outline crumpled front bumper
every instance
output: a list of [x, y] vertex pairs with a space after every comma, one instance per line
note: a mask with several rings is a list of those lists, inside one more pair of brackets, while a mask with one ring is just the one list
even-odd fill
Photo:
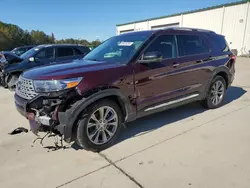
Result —
[[30, 113], [26, 111], [26, 106], [27, 108], [28, 101], [20, 97], [16, 94], [14, 96], [15, 100], [15, 104], [17, 111], [29, 121], [30, 129], [36, 136], [38, 133], [39, 127], [40, 129], [40, 125], [39, 123], [35, 121], [35, 115], [34, 113]]
[[[48, 116], [44, 115], [42, 116], [37, 113], [36, 109], [30, 107], [34, 104], [39, 100], [39, 96], [35, 98], [32, 100], [28, 100], [24, 99], [16, 94], [14, 96], [15, 100], [15, 104], [17, 111], [29, 121], [30, 128], [32, 132], [37, 136], [39, 131], [45, 132], [49, 130], [58, 132], [60, 135], [64, 135], [64, 133], [65, 127], [60, 124], [55, 126], [54, 122], [57, 120], [52, 120], [52, 118]], [[53, 130], [52, 129], [52, 124], [53, 126]]]
[[20, 97], [16, 94], [14, 95], [15, 101], [15, 105], [17, 110], [20, 114], [26, 118], [27, 118], [27, 110], [26, 112], [27, 108], [28, 100], [26, 100]]

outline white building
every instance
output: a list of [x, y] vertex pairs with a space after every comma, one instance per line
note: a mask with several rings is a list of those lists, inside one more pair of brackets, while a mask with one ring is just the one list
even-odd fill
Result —
[[249, 53], [250, 49], [250, 0], [246, 0], [248, 1], [243, 1], [216, 6], [197, 10], [176, 14], [143, 20], [126, 23], [117, 25], [117, 34], [134, 31], [147, 30], [159, 29], [176, 26], [185, 27], [199, 28], [212, 30], [219, 34], [225, 35], [227, 41], [229, 44], [231, 49], [237, 49], [239, 54], [245, 54]]

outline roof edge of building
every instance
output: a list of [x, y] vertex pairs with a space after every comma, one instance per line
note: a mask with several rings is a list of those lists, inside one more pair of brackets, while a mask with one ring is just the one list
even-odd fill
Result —
[[146, 19], [130, 22], [125, 23], [121, 24], [117, 24], [116, 26], [121, 26], [125, 25], [138, 23], [146, 21], [149, 21], [161, 19], [171, 17], [182, 15], [193, 13], [205, 11], [210, 10], [217, 9], [219, 8], [232, 6], [237, 5], [244, 4], [250, 2], [250, 0], [243, 0], [241, 1], [240, 1], [229, 3], [213, 6], [205, 8], [198, 9], [190, 11], [183, 12], [174, 14], [166, 15], [167, 16], [156, 17], [148, 19]]

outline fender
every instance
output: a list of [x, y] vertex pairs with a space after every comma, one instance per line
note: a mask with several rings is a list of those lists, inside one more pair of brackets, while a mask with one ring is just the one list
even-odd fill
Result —
[[124, 105], [126, 113], [125, 121], [129, 120], [135, 116], [135, 113], [133, 113], [132, 107], [128, 97], [124, 94], [118, 89], [108, 89], [104, 90], [101, 90], [86, 98], [84, 98], [73, 104], [73, 106], [68, 110], [64, 112], [58, 112], [58, 119], [60, 123], [59, 127], [58, 125], [58, 129], [64, 136], [64, 140], [67, 142], [71, 142], [72, 132], [74, 124], [81, 113], [85, 108], [92, 104], [96, 101], [103, 98], [111, 96], [117, 96], [121, 100]]
[[13, 74], [18, 72], [19, 74], [19, 72], [22, 73], [25, 69], [21, 66], [17, 64], [13, 64], [10, 66], [8, 66], [4, 68], [5, 75], [6, 74]]
[[17, 72], [21, 72], [21, 73], [26, 70], [32, 68], [30, 67], [29, 66], [29, 62], [28, 62], [25, 60], [22, 61], [22, 62], [11, 64], [6, 65], [4, 68], [4, 72], [7, 74], [12, 74]]
[[206, 96], [207, 91], [208, 93], [209, 87], [212, 81], [215, 76], [221, 73], [226, 75], [227, 76], [228, 86], [232, 83], [230, 83], [231, 78], [231, 74], [228, 67], [226, 66], [221, 66], [217, 68], [212, 72], [212, 73], [210, 78], [207, 83], [204, 95], [204, 99]]

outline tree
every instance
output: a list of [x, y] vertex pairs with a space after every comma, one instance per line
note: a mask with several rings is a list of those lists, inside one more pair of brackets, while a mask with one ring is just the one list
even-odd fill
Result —
[[51, 36], [52, 43], [55, 43], [55, 40], [54, 33], [52, 33]]
[[97, 40], [90, 42], [85, 39], [75, 39], [71, 38], [58, 40], [55, 39], [54, 33], [51, 33], [51, 35], [47, 35], [42, 31], [36, 30], [32, 30], [31, 32], [22, 29], [16, 25], [12, 24], [7, 24], [0, 21], [0, 51], [5, 50], [11, 50], [16, 47], [25, 45], [34, 44], [38, 44], [36, 45], [43, 44], [49, 44], [58, 43], [62, 44], [66, 43], [75, 44], [79, 44], [92, 47], [93, 46], [97, 46], [102, 42], [99, 40]]
[[101, 42], [98, 38], [97, 40], [91, 42], [91, 46], [95, 47], [101, 44]]
[[30, 33], [32, 40], [34, 43], [35, 44], [47, 44], [54, 43], [51, 37], [47, 35], [42, 31], [36, 30], [37, 31], [33, 30], [30, 32]]

